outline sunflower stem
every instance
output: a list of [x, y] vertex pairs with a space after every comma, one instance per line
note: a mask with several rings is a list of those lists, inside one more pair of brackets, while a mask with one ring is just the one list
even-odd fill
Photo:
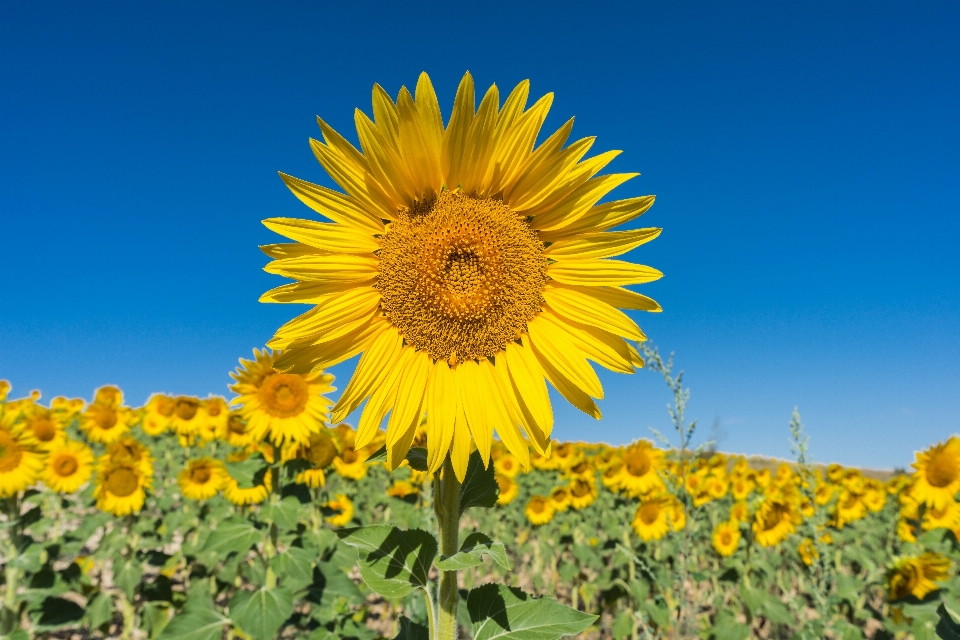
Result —
[[[435, 485], [439, 490], [435, 496], [435, 507], [440, 533], [440, 554], [446, 556], [454, 555], [458, 549], [461, 483], [457, 477], [448, 458], [444, 464], [442, 477]], [[458, 571], [441, 571], [438, 595], [438, 615], [435, 635], [430, 640], [455, 640], [457, 636], [456, 615], [459, 601], [458, 578]]]
[[[19, 626], [19, 604], [17, 599], [18, 579], [18, 570], [7, 561], [5, 569], [5, 589], [2, 612], [0, 610], [0, 633], [5, 635], [10, 633]], [[13, 523], [9, 530], [9, 541], [8, 558], [15, 558], [20, 550], [19, 520], [20, 512], [20, 506], [17, 493], [3, 502], [4, 504], [8, 523]]]

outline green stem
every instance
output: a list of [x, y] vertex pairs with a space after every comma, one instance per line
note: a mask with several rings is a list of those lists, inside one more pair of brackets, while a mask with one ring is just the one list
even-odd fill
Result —
[[[17, 595], [19, 572], [8, 562], [5, 568], [5, 589], [2, 612], [0, 612], [0, 633], [5, 635], [10, 633], [19, 626], [19, 606]], [[18, 522], [10, 527], [8, 557], [15, 558], [20, 552], [20, 526]], [[20, 510], [18, 494], [5, 500], [5, 508], [8, 524], [18, 519]]]
[[[459, 509], [461, 486], [448, 457], [444, 464], [442, 479], [435, 483], [435, 507], [440, 533], [440, 554], [447, 556], [454, 555], [458, 550], [459, 521], [460, 513]], [[457, 575], [457, 571], [441, 571], [438, 599], [439, 608], [435, 635], [431, 636], [431, 640], [455, 640], [457, 636], [456, 617], [459, 598]]]

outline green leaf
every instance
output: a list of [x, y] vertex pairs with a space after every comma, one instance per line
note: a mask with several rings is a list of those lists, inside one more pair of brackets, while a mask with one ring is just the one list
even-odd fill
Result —
[[114, 610], [113, 599], [107, 594], [100, 592], [88, 602], [86, 609], [86, 613], [89, 625], [91, 629], [96, 629], [112, 619]]
[[635, 623], [633, 615], [631, 611], [622, 611], [616, 618], [610, 628], [615, 640], [623, 640], [632, 635]]
[[863, 640], [864, 636], [863, 631], [858, 627], [844, 620], [837, 620], [834, 625], [834, 630], [839, 640]]
[[245, 633], [251, 636], [256, 640], [272, 640], [285, 621], [289, 618], [293, 611], [294, 598], [292, 592], [284, 587], [278, 587], [270, 589], [264, 587], [254, 591], [238, 591], [230, 601], [229, 609], [231, 620]]
[[281, 530], [295, 530], [297, 526], [300, 507], [300, 501], [291, 495], [281, 500], [277, 500], [275, 498], [261, 508], [261, 516], [268, 522], [276, 523]]
[[769, 594], [764, 594], [765, 596], [761, 610], [763, 615], [774, 624], [778, 624], [790, 626], [794, 624], [793, 618], [786, 606], [779, 600], [775, 597]]
[[43, 565], [45, 560], [45, 551], [41, 544], [34, 543], [30, 545], [9, 561], [9, 566], [28, 573], [38, 572]]
[[315, 556], [305, 549], [297, 547], [291, 547], [280, 553], [270, 560], [270, 564], [279, 578], [280, 584], [294, 592], [298, 592], [313, 583], [313, 569], [315, 562]]
[[143, 603], [140, 613], [142, 624], [151, 639], [157, 638], [169, 622], [169, 617], [170, 603], [161, 601], [152, 601]]
[[230, 476], [242, 487], [249, 487], [255, 484], [255, 478], [267, 465], [264, 459], [258, 455], [249, 457], [245, 460], [236, 462], [226, 462], [225, 466]]
[[35, 624], [45, 629], [52, 629], [74, 624], [84, 617], [84, 609], [72, 601], [56, 597], [47, 597], [43, 601], [39, 610], [39, 615], [35, 617]]
[[403, 598], [416, 587], [426, 587], [430, 567], [437, 553], [438, 542], [430, 533], [417, 529], [404, 531], [390, 525], [372, 525], [364, 527], [337, 530], [337, 534], [343, 542], [359, 551], [361, 575], [365, 583], [376, 592], [388, 598]]
[[550, 598], [534, 598], [518, 589], [495, 584], [488, 584], [470, 591], [467, 597], [467, 605], [470, 616], [474, 640], [551, 640], [583, 632], [597, 620], [597, 616], [584, 613], [565, 606]]
[[190, 599], [183, 613], [174, 617], [164, 628], [157, 640], [221, 640], [224, 628], [230, 624], [230, 620], [214, 609], [212, 603], [208, 606], [191, 606], [194, 600]]
[[114, 581], [123, 591], [130, 602], [134, 602], [136, 588], [140, 583], [143, 573], [139, 563], [130, 560], [126, 560], [114, 577]]
[[382, 462], [386, 461], [387, 457], [387, 451], [386, 446], [382, 446], [365, 460], [369, 463], [376, 462]]
[[428, 628], [418, 623], [412, 621], [403, 615], [400, 619], [400, 631], [394, 640], [429, 640], [429, 632]]
[[340, 597], [344, 598], [349, 602], [357, 601], [362, 599], [363, 595], [356, 583], [341, 569], [331, 564], [321, 562], [316, 566], [323, 578], [322, 585], [322, 593], [325, 600], [329, 597], [335, 598]]
[[939, 620], [935, 630], [938, 638], [942, 640], [960, 640], [960, 624], [946, 607], [942, 602], [937, 610], [939, 616]]
[[480, 565], [482, 561], [482, 555], [487, 553], [499, 565], [504, 569], [510, 571], [511, 565], [506, 555], [506, 550], [503, 543], [494, 541], [483, 533], [475, 532], [467, 536], [463, 543], [459, 552], [451, 556], [442, 556], [435, 563], [438, 569], [444, 571], [461, 570]]
[[409, 450], [406, 457], [410, 467], [418, 471], [424, 472], [428, 470], [427, 453], [427, 449], [420, 447], [414, 447]]
[[461, 516], [469, 507], [477, 507], [492, 508], [496, 503], [499, 496], [499, 486], [495, 479], [495, 470], [492, 464], [485, 468], [479, 451], [474, 451], [469, 458], [468, 467], [462, 484], [459, 511]]
[[720, 611], [717, 615], [713, 628], [710, 631], [710, 637], [714, 640], [746, 640], [750, 635], [750, 626], [737, 621], [733, 615], [725, 611]]
[[254, 525], [244, 518], [237, 516], [224, 521], [211, 533], [203, 547], [203, 552], [211, 552], [220, 556], [225, 556], [232, 552], [244, 554], [253, 546], [262, 540], [262, 535]]

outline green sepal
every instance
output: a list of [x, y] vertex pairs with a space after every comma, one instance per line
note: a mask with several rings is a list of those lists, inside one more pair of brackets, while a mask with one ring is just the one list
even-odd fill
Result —
[[445, 571], [461, 570], [481, 565], [483, 554], [487, 554], [499, 565], [504, 569], [508, 570], [512, 568], [506, 553], [504, 543], [494, 541], [483, 533], [475, 532], [467, 536], [462, 545], [459, 552], [450, 556], [442, 556], [434, 562], [438, 569]]
[[361, 576], [366, 584], [377, 593], [389, 598], [402, 598], [418, 587], [426, 587], [430, 567], [437, 553], [438, 544], [434, 536], [425, 531], [417, 529], [405, 531], [389, 525], [372, 525], [368, 526], [338, 530], [337, 534], [344, 543], [358, 550]]

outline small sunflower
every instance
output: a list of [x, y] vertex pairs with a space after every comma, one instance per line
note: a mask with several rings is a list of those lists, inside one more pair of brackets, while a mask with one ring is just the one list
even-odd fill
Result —
[[94, 457], [92, 451], [84, 443], [70, 440], [66, 440], [49, 450], [44, 467], [40, 475], [41, 479], [51, 490], [62, 493], [71, 493], [76, 491], [90, 479], [94, 468]]
[[819, 553], [813, 543], [809, 538], [805, 538], [799, 543], [797, 550], [802, 562], [807, 566], [812, 566], [815, 560], [819, 558]]
[[946, 580], [949, 576], [951, 565], [950, 560], [939, 554], [928, 551], [919, 556], [911, 556], [896, 558], [888, 569], [888, 598], [892, 601], [898, 601], [910, 596], [921, 600], [931, 592], [939, 588], [936, 583]]
[[729, 488], [729, 483], [722, 479], [715, 477], [711, 477], [706, 480], [705, 487], [706, 491], [713, 500], [720, 500], [726, 496]]
[[741, 535], [738, 523], [736, 521], [720, 522], [715, 528], [712, 535], [712, 543], [715, 550], [720, 556], [725, 557], [731, 556], [735, 551], [740, 541]]
[[[111, 393], [103, 396], [110, 399], [110, 403], [102, 402], [92, 402], [80, 416], [80, 428], [85, 432], [88, 439], [93, 442], [107, 444], [115, 442], [126, 435], [129, 431], [129, 425], [130, 413], [128, 408], [115, 403], [122, 402], [122, 394], [118, 399], [115, 394]], [[97, 393], [97, 397], [100, 397], [101, 388]]]
[[951, 436], [946, 443], [939, 443], [922, 452], [918, 452], [913, 466], [916, 470], [911, 492], [916, 498], [930, 506], [941, 508], [954, 499], [960, 488], [960, 439]]
[[149, 450], [133, 437], [126, 436], [109, 445], [106, 451], [98, 461], [98, 467], [103, 470], [116, 465], [129, 465], [136, 466], [140, 474], [148, 478], [152, 478], [154, 474], [153, 459]]
[[187, 446], [192, 445], [199, 432], [202, 425], [202, 418], [200, 414], [201, 402], [199, 398], [188, 396], [179, 396], [174, 399], [174, 409], [171, 416], [170, 423], [171, 428], [181, 439], [181, 443], [185, 442]]
[[838, 528], [842, 528], [846, 525], [861, 519], [865, 517], [867, 513], [867, 508], [863, 500], [863, 495], [856, 493], [844, 488], [840, 492], [835, 508], [835, 523]]
[[211, 396], [201, 402], [199, 419], [200, 423], [197, 433], [203, 441], [209, 442], [226, 438], [226, 436], [230, 412], [227, 402], [222, 396]]
[[512, 478], [516, 476], [520, 469], [519, 461], [512, 455], [508, 453], [503, 453], [498, 459], [493, 462], [497, 473]]
[[565, 487], [556, 487], [550, 492], [549, 499], [556, 512], [561, 512], [567, 510], [571, 504], [571, 493], [569, 488]]
[[65, 427], [57, 413], [38, 404], [32, 403], [22, 411], [22, 423], [20, 430], [24, 443], [40, 452], [47, 451], [63, 442], [66, 438]]
[[784, 540], [789, 535], [795, 532], [795, 526], [801, 522], [801, 518], [798, 508], [791, 500], [775, 496], [768, 496], [757, 510], [754, 522], [752, 526], [755, 540], [762, 546], [767, 547], [775, 546]]
[[824, 482], [817, 485], [815, 491], [815, 500], [816, 504], [823, 506], [827, 505], [831, 501], [838, 490], [838, 486]]
[[141, 424], [141, 427], [146, 434], [152, 436], [160, 436], [170, 428], [172, 417], [176, 406], [175, 399], [171, 396], [163, 394], [152, 394], [144, 408], [145, 410]]
[[321, 371], [303, 374], [279, 372], [273, 366], [281, 353], [268, 350], [254, 350], [254, 361], [240, 359], [241, 365], [232, 376], [237, 382], [229, 388], [239, 395], [230, 403], [239, 405], [253, 437], [258, 441], [268, 438], [278, 446], [285, 442], [307, 443], [311, 433], [317, 433], [327, 422], [332, 403], [323, 394], [334, 391], [332, 375]]
[[754, 482], [748, 475], [744, 474], [734, 478], [730, 485], [730, 490], [732, 495], [735, 500], [740, 501], [746, 500], [754, 489], [756, 484]]
[[573, 443], [566, 443], [558, 443], [553, 446], [549, 457], [550, 463], [550, 468], [564, 472], [579, 461], [581, 455], [578, 447]]
[[215, 496], [226, 484], [228, 475], [222, 462], [207, 457], [190, 460], [187, 465], [178, 475], [178, 482], [182, 495], [186, 498], [194, 500], [206, 500]]
[[419, 489], [407, 480], [395, 480], [391, 486], [387, 490], [387, 495], [393, 497], [403, 499], [409, 496], [415, 496], [419, 494]]
[[353, 520], [354, 508], [352, 501], [345, 494], [338, 494], [335, 499], [322, 505], [333, 512], [333, 515], [326, 518], [326, 521], [333, 526], [338, 528], [347, 526]]
[[529, 499], [524, 511], [525, 515], [530, 523], [536, 526], [540, 526], [551, 521], [555, 515], [555, 511], [548, 498], [540, 496], [534, 496]]
[[924, 530], [930, 530], [939, 528], [954, 529], [960, 526], [960, 504], [954, 501], [950, 501], [944, 508], [928, 507], [924, 512], [923, 520], [921, 525]]
[[516, 498], [519, 493], [519, 488], [515, 480], [508, 476], [497, 474], [495, 478], [498, 484], [499, 492], [497, 504], [503, 506], [510, 504]]
[[575, 509], [583, 509], [589, 506], [596, 500], [598, 493], [594, 480], [587, 480], [576, 478], [569, 483], [570, 501], [570, 506]]
[[368, 455], [365, 450], [358, 451], [352, 448], [345, 448], [333, 461], [333, 465], [339, 475], [343, 477], [355, 480], [360, 480], [366, 476], [368, 468], [366, 461]]
[[0, 429], [0, 497], [10, 497], [27, 488], [36, 481], [44, 465], [43, 458], [40, 454], [27, 447], [23, 441], [5, 429]]
[[243, 418], [239, 412], [234, 411], [228, 416], [227, 427], [224, 438], [232, 446], [244, 448], [255, 444], [255, 440], [248, 427], [247, 422]]
[[297, 373], [319, 370], [363, 353], [352, 378], [334, 410], [335, 421], [349, 415], [369, 398], [360, 420], [357, 446], [367, 446], [385, 419], [389, 467], [400, 464], [423, 414], [427, 416], [429, 469], [434, 472], [449, 458], [461, 480], [474, 443], [487, 464], [495, 432], [524, 468], [530, 463], [525, 434], [541, 455], [548, 450], [553, 414], [546, 386], [547, 380], [573, 405], [599, 420], [603, 389], [589, 360], [618, 372], [631, 373], [643, 363], [634, 347], [623, 339], [645, 340], [638, 326], [619, 308], [660, 311], [658, 303], [622, 287], [653, 281], [663, 275], [656, 269], [612, 259], [656, 238], [660, 229], [607, 232], [643, 214], [654, 203], [651, 196], [596, 205], [608, 192], [636, 174], [595, 176], [616, 154], [609, 153], [583, 160], [593, 139], [566, 144], [573, 123], [572, 119], [535, 149], [534, 145], [553, 99], [549, 94], [526, 109], [530, 82], [518, 84], [501, 106], [498, 87], [492, 86], [476, 109], [471, 74], [463, 77], [446, 127], [431, 82], [424, 72], [413, 94], [403, 87], [396, 101], [375, 85], [373, 119], [356, 112], [360, 150], [319, 120], [324, 142], [310, 142], [319, 161], [346, 194], [284, 175], [280, 176], [299, 199], [333, 223], [281, 218], [266, 220], [264, 225], [298, 243], [263, 247], [274, 260], [265, 270], [297, 281], [262, 295], [263, 302], [308, 303], [315, 307], [280, 328], [268, 346], [285, 350], [277, 368]]
[[97, 471], [94, 495], [98, 509], [119, 516], [140, 512], [145, 501], [146, 492], [152, 485], [151, 478], [143, 475], [138, 464], [132, 463], [117, 463]]
[[637, 536], [644, 541], [659, 540], [663, 538], [670, 529], [671, 506], [668, 499], [663, 494], [650, 494], [642, 496], [631, 525]]
[[112, 385], [109, 385], [96, 389], [93, 402], [112, 407], [119, 408], [123, 403], [123, 392], [119, 387]]
[[749, 507], [747, 501], [737, 501], [732, 505], [730, 512], [730, 521], [745, 522], [749, 519]]
[[240, 487], [236, 479], [231, 476], [228, 476], [224, 485], [223, 491], [225, 499], [238, 506], [259, 504], [265, 501], [272, 488], [272, 474], [270, 469], [267, 469], [262, 479], [262, 484], [255, 484], [250, 487]]

